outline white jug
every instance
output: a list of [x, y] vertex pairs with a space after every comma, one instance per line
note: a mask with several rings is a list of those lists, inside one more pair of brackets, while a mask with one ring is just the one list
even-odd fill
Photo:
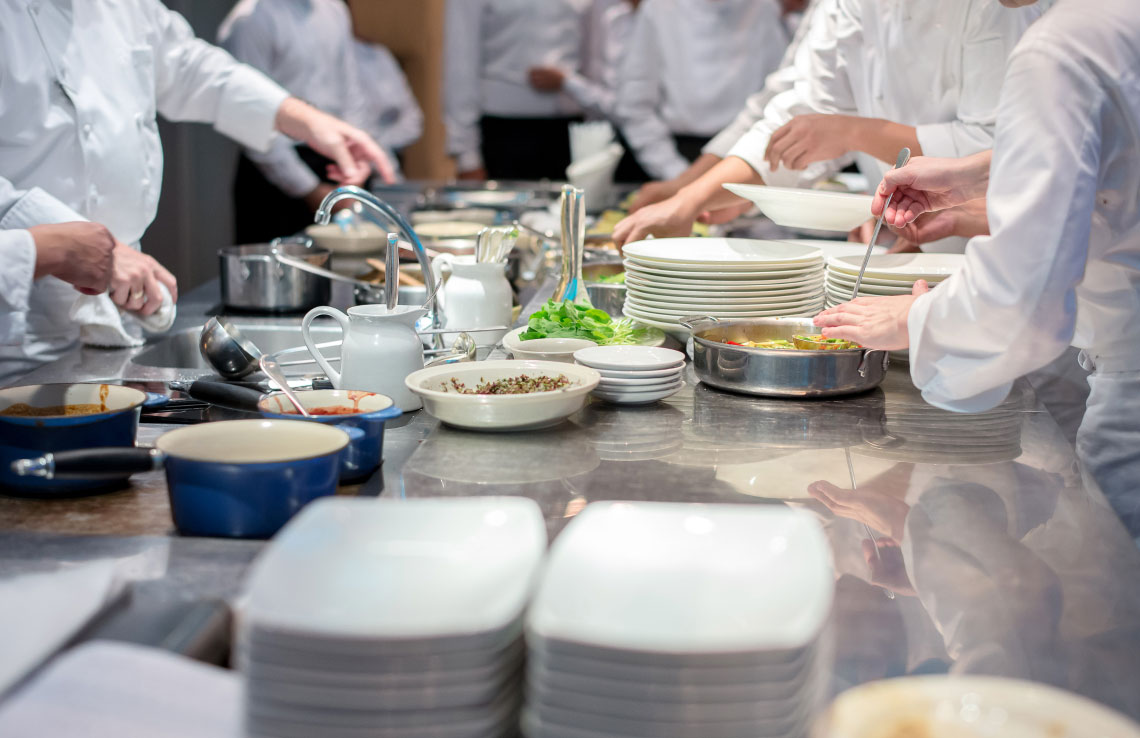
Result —
[[[513, 294], [505, 273], [505, 263], [475, 263], [473, 256], [455, 256], [445, 253], [437, 255], [432, 261], [432, 271], [437, 282], [443, 279], [445, 271], [450, 271], [450, 275], [437, 294], [437, 301], [442, 311], [443, 326], [449, 330], [462, 331], [495, 326], [511, 326]], [[471, 333], [479, 347], [494, 346], [507, 333], [506, 329], [501, 331]], [[450, 347], [457, 334], [449, 332], [444, 339]]]
[[[426, 310], [400, 304], [390, 313], [385, 305], [365, 305], [348, 308], [347, 315], [334, 308], [324, 306], [315, 308], [307, 313], [302, 322], [302, 337], [309, 351], [337, 389], [360, 390], [388, 395], [403, 412], [422, 408], [422, 400], [405, 386], [405, 377], [424, 366], [423, 344], [415, 329], [416, 321], [426, 314]], [[340, 372], [334, 369], [316, 347], [310, 332], [311, 321], [320, 316], [332, 316], [340, 325], [344, 334], [341, 349]]]

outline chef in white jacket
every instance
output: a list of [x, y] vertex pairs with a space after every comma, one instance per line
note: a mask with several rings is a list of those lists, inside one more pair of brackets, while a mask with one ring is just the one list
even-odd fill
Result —
[[927, 0], [833, 0], [812, 19], [826, 25], [808, 37], [809, 67], [791, 88], [773, 97], [765, 110], [764, 118], [733, 146], [724, 160], [667, 200], [639, 210], [614, 230], [618, 244], [646, 237], [688, 233], [695, 218], [703, 212], [739, 206], [741, 199], [723, 189], [723, 183], [746, 182], [806, 188], [836, 172], [853, 151], [867, 178], [876, 182], [904, 145], [919, 153], [948, 156], [969, 154], [990, 147], [1004, 64], [1015, 43], [1041, 12], [1033, 8], [1006, 11], [991, 0], [967, 0], [951, 3]]
[[910, 348], [911, 376], [930, 404], [967, 413], [991, 408], [1004, 398], [1016, 378], [1048, 364], [1071, 343], [1082, 350], [1082, 360], [1092, 371], [1087, 412], [1078, 434], [1077, 453], [1134, 537], [1140, 538], [1140, 248], [1140, 17], [1132, 0], [1106, 0], [1092, 7], [1077, 0], [1059, 0], [1015, 50], [1005, 77], [991, 164], [984, 154], [962, 160], [919, 159], [886, 177], [875, 197], [880, 210], [886, 195], [898, 189], [887, 220], [899, 226], [924, 211], [942, 209], [985, 195], [990, 234], [970, 241], [963, 270], [929, 293], [919, 285], [914, 296], [861, 299], [827, 310], [815, 319], [826, 335], [848, 338], [875, 348]]
[[568, 123], [582, 120], [582, 109], [566, 91], [535, 89], [528, 76], [531, 69], [545, 67], [581, 71], [586, 33], [586, 11], [590, 0], [447, 0], [445, 22], [445, 74], [444, 107], [448, 154], [454, 157], [460, 179], [520, 179], [563, 178], [570, 161]]
[[[176, 282], [157, 262], [137, 251], [137, 244], [156, 212], [162, 177], [162, 150], [155, 116], [212, 123], [217, 130], [248, 146], [268, 148], [279, 132], [320, 147], [337, 162], [336, 175], [347, 181], [362, 181], [372, 167], [387, 169], [387, 159], [366, 134], [299, 101], [259, 72], [235, 62], [229, 54], [195, 38], [187, 22], [156, 0], [124, 0], [114, 3], [73, 3], [62, 0], [0, 0], [0, 199], [0, 229], [20, 229], [43, 224], [88, 220], [104, 224], [116, 239], [110, 295], [121, 308], [144, 313], [158, 309], [163, 299], [160, 282], [176, 297]], [[46, 276], [32, 285], [24, 314], [9, 318], [25, 322], [23, 344], [0, 348], [0, 384], [62, 354], [76, 343], [80, 329], [67, 316], [78, 294], [71, 284]]]
[[358, 83], [359, 113], [362, 117], [356, 123], [379, 143], [389, 155], [396, 177], [401, 177], [397, 154], [420, 139], [423, 132], [423, 113], [396, 58], [388, 48], [381, 44], [354, 39], [352, 47], [357, 68], [356, 73]]
[[736, 115], [748, 97], [762, 88], [768, 74], [778, 68], [788, 42], [780, 4], [774, 0], [649, 0], [638, 10], [633, 35], [620, 72], [616, 118], [639, 163], [653, 178], [664, 179], [678, 176], [699, 156], [701, 147]]

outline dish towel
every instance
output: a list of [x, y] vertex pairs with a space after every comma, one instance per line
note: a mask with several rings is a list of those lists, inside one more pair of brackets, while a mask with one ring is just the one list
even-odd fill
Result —
[[80, 296], [73, 305], [70, 312], [70, 319], [80, 325], [80, 341], [85, 345], [108, 348], [125, 348], [142, 346], [145, 342], [144, 336], [163, 333], [171, 328], [177, 315], [175, 303], [165, 285], [158, 284], [163, 296], [163, 302], [159, 310], [149, 316], [143, 316], [119, 309], [107, 294], [92, 296]]

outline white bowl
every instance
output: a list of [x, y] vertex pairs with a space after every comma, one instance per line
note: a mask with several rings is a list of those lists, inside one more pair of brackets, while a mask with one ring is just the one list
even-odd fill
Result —
[[[475, 430], [520, 430], [540, 428], [556, 424], [581, 408], [585, 403], [587, 396], [600, 382], [600, 374], [589, 367], [546, 361], [515, 361], [497, 360], [434, 367], [417, 371], [407, 377], [404, 384], [423, 399], [424, 406], [431, 415], [450, 425]], [[523, 375], [532, 377], [545, 375], [556, 377], [561, 374], [568, 377], [571, 383], [568, 387], [554, 391], [514, 395], [468, 395], [446, 390], [447, 383], [453, 378], [471, 388], [481, 381], [493, 381]]]
[[725, 184], [724, 188], [735, 194], [751, 201], [770, 219], [778, 225], [789, 228], [844, 232], [849, 231], [865, 222], [872, 217], [871, 210], [872, 196], [841, 193], [795, 188], [785, 188], [744, 184]]
[[574, 363], [573, 353], [580, 349], [596, 346], [595, 342], [584, 339], [566, 338], [545, 338], [518, 342], [508, 347], [504, 347], [515, 359], [526, 360], [537, 360], [567, 363]]
[[634, 346], [598, 346], [581, 349], [575, 352], [574, 357], [578, 364], [595, 369], [636, 370], [660, 370], [674, 367], [677, 363], [685, 361], [685, 354], [676, 350], [658, 347]]

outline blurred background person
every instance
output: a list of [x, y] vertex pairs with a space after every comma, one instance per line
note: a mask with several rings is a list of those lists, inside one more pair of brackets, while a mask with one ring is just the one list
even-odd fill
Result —
[[668, 179], [678, 176], [701, 154], [701, 148], [739, 112], [749, 95], [761, 89], [768, 74], [777, 69], [789, 40], [781, 20], [782, 10], [777, 0], [647, 0], [637, 13], [633, 34], [619, 77], [616, 117], [639, 163], [653, 178]]
[[399, 163], [400, 152], [419, 140], [423, 132], [424, 120], [422, 111], [396, 58], [386, 46], [355, 38], [352, 45], [356, 68], [356, 77], [359, 85], [357, 111], [361, 118], [353, 122], [373, 137], [384, 149], [393, 163], [397, 179], [402, 179]]
[[554, 68], [565, 73], [582, 73], [588, 0], [447, 0], [445, 23], [445, 68], [444, 101], [448, 154], [454, 158], [460, 179], [564, 179], [570, 156], [568, 124], [583, 120], [582, 108], [570, 94], [554, 85], [532, 86], [530, 70]]

